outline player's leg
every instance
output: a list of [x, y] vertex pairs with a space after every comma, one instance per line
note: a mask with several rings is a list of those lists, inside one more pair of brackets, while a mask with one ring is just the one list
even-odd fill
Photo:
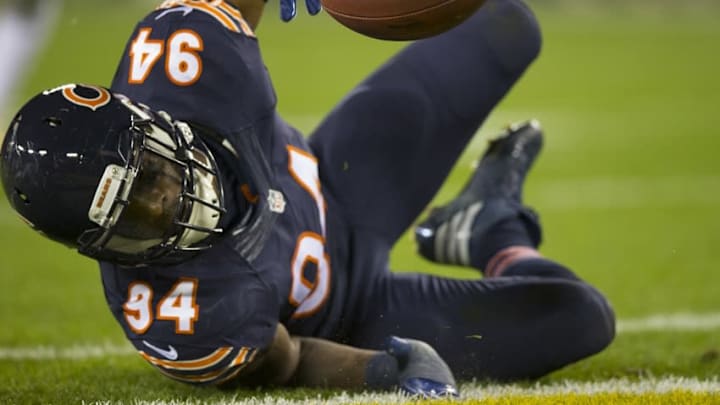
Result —
[[543, 135], [538, 122], [532, 121], [524, 124], [513, 125], [493, 140], [477, 166], [475, 172], [459, 195], [445, 206], [433, 209], [428, 217], [416, 227], [416, 239], [421, 254], [430, 260], [441, 263], [475, 267], [488, 275], [498, 275], [506, 266], [508, 261], [516, 256], [527, 257], [540, 257], [536, 249], [541, 241], [541, 228], [537, 214], [522, 202], [523, 184], [528, 172], [539, 154], [543, 143]]
[[488, 0], [476, 15], [448, 33], [411, 44], [357, 87], [335, 108], [310, 139], [311, 145], [320, 162], [320, 173], [325, 192], [332, 194], [342, 207], [346, 218], [354, 228], [382, 238], [390, 246], [427, 205], [482, 122], [515, 83], [539, 52], [540, 36], [536, 20], [521, 0]]
[[468, 266], [481, 270], [485, 276], [540, 274], [575, 278], [564, 266], [542, 256], [537, 249], [541, 241], [541, 228], [538, 215], [531, 209], [523, 205], [522, 190], [528, 172], [541, 150], [544, 137], [538, 123], [533, 121], [525, 124], [513, 125], [490, 143], [475, 172], [460, 194], [445, 206], [434, 209], [426, 219], [416, 227], [416, 238], [420, 253], [430, 260], [441, 263]]
[[[600, 293], [585, 283], [576, 279], [567, 269], [551, 275], [554, 270], [534, 265], [530, 260], [525, 262], [524, 276], [488, 278], [481, 280], [454, 280], [419, 274], [384, 274], [373, 281], [371, 285], [363, 286], [365, 305], [354, 314], [350, 343], [362, 347], [381, 348], [388, 335], [416, 338], [430, 343], [450, 366], [457, 378], [466, 380], [476, 378], [506, 381], [539, 377], [574, 362], [599, 352], [610, 343], [614, 335], [614, 314]], [[531, 275], [534, 267], [540, 275]]]
[[[473, 266], [484, 271], [484, 280], [452, 280], [424, 275], [393, 275], [381, 271], [371, 272], [353, 317], [356, 321], [350, 333], [354, 344], [378, 347], [388, 333], [417, 338], [432, 343], [460, 378], [485, 377], [495, 379], [513, 379], [537, 377], [597, 352], [609, 344], [614, 334], [614, 315], [602, 295], [563, 266], [540, 255], [536, 248], [540, 241], [540, 225], [535, 214], [522, 205], [522, 187], [527, 173], [540, 151], [543, 133], [535, 122], [510, 128], [491, 144], [481, 160], [476, 172], [458, 197], [446, 206], [436, 210], [418, 227], [417, 236], [422, 254], [435, 261]], [[383, 264], [376, 262], [370, 268], [377, 269]]]

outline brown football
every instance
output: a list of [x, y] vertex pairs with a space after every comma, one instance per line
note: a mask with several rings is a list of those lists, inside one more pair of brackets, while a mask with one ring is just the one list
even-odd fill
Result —
[[486, 0], [321, 0], [326, 12], [343, 25], [350, 29], [367, 36], [379, 39], [404, 41], [424, 38], [439, 34], [459, 24], [471, 15], [483, 4]]

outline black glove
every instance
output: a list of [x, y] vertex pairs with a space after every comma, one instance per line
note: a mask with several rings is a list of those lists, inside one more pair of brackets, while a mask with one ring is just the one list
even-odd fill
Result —
[[410, 339], [399, 338], [394, 336], [389, 339], [386, 352], [381, 353], [372, 358], [368, 365], [366, 372], [366, 380], [368, 387], [376, 389], [391, 389], [397, 386], [404, 393], [425, 398], [437, 398], [449, 396], [458, 396], [458, 392], [454, 378], [449, 368], [431, 346], [421, 341]]

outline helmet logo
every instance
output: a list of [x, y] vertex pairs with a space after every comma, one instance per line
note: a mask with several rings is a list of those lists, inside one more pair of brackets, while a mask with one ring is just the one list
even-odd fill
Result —
[[62, 90], [62, 94], [66, 99], [74, 104], [88, 108], [94, 111], [110, 103], [112, 97], [109, 91], [103, 88], [95, 86], [87, 85], [82, 86], [83, 89], [91, 89], [98, 93], [96, 97], [87, 97], [77, 93], [78, 85], [67, 85]]
[[133, 176], [129, 174], [127, 169], [117, 165], [111, 164], [106, 167], [104, 174], [99, 183], [91, 206], [88, 213], [88, 218], [93, 222], [103, 227], [108, 227], [113, 225], [112, 221], [118, 219], [112, 217], [113, 211], [113, 207], [117, 197], [122, 194], [123, 182], [128, 182], [128, 187], [124, 188], [129, 190], [129, 185], [131, 185]]

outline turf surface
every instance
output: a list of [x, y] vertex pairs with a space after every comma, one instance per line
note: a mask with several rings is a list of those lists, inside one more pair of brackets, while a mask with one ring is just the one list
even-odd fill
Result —
[[[546, 240], [542, 252], [569, 265], [608, 296], [621, 320], [665, 313], [719, 314], [720, 256], [720, 183], [719, 140], [720, 73], [720, 7], [706, 2], [702, 8], [668, 2], [630, 6], [611, 2], [584, 7], [571, 2], [537, 0], [534, 4], [543, 27], [545, 42], [541, 58], [491, 117], [438, 196], [438, 203], [452, 198], [470, 173], [470, 162], [481, 153], [484, 137], [509, 121], [539, 117], [547, 131], [547, 147], [529, 179], [525, 198], [542, 213]], [[45, 348], [51, 353], [72, 346], [124, 345], [124, 337], [105, 306], [96, 265], [63, 247], [45, 242], [14, 217], [4, 199], [0, 199], [0, 353]], [[302, 130], [310, 131], [326, 111], [360, 79], [402, 45], [371, 40], [346, 31], [325, 16], [311, 19], [304, 15], [291, 24], [282, 24], [270, 9], [259, 30], [267, 65], [274, 77], [282, 113]], [[199, 390], [167, 381], [136, 356], [122, 354], [78, 359], [71, 356], [0, 356], [0, 403], [74, 403], [107, 400], [116, 401], [194, 399], [220, 402], [248, 394]], [[20, 99], [66, 81], [108, 84], [133, 23], [147, 11], [147, 4], [98, 1], [87, 4], [69, 1], [56, 33], [24, 85]], [[544, 378], [540, 383], [551, 384], [564, 380], [597, 381], [621, 377], [640, 379], [668, 374], [709, 379], [720, 375], [719, 328], [693, 331], [674, 330], [621, 333], [613, 345], [602, 354]], [[414, 254], [410, 235], [404, 236], [393, 253], [393, 267], [402, 270], [423, 270], [456, 277], [475, 277], [473, 272], [428, 264]], [[716, 393], [686, 397], [688, 402], [720, 401]], [[301, 399], [307, 391], [272, 393]], [[331, 392], [308, 391], [311, 396], [333, 396]]]

